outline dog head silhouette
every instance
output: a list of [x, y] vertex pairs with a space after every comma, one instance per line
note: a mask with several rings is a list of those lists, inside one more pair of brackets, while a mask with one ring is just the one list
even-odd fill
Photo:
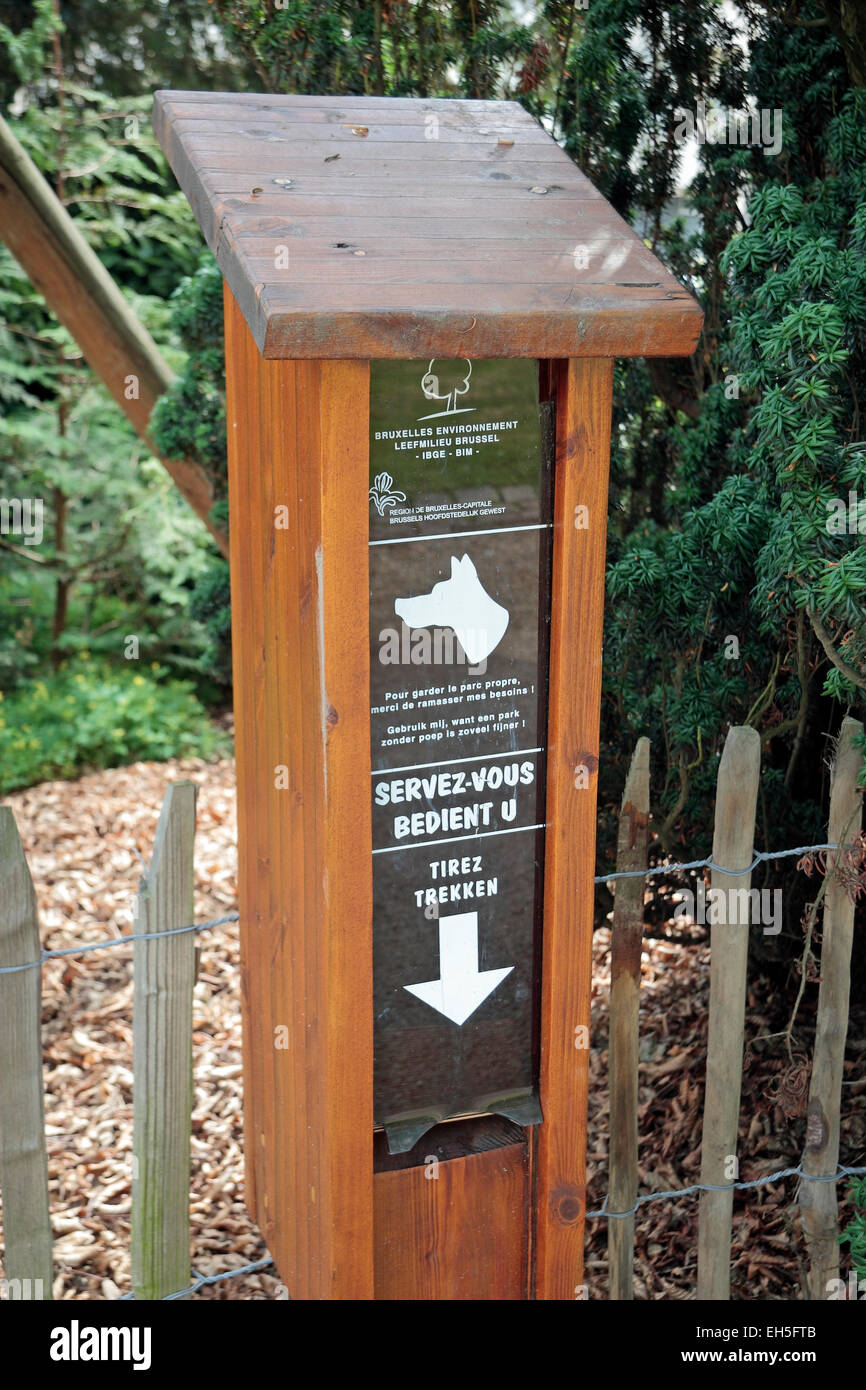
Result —
[[474, 665], [484, 661], [500, 643], [509, 623], [509, 612], [487, 594], [478, 577], [476, 569], [470, 557], [465, 554], [460, 560], [452, 556], [450, 578], [435, 583], [430, 592], [412, 597], [395, 599], [395, 612], [410, 628], [451, 627], [469, 662]]

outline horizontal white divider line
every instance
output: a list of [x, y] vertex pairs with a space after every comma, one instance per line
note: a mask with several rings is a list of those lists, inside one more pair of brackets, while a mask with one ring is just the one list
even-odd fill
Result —
[[376, 546], [445, 539], [456, 539], [486, 534], [497, 534], [551, 528], [553, 522], [544, 522], [510, 527], [480, 528], [476, 530], [443, 533], [415, 536], [406, 536], [369, 541], [369, 546]]
[[455, 759], [383, 769], [371, 772], [373, 777], [387, 777], [394, 773], [443, 766], [447, 766], [478, 761], [488, 761], [496, 758], [528, 756], [532, 754], [543, 752], [543, 748], [538, 747], [532, 749], [501, 752]]
[[416, 841], [410, 844], [387, 847], [372, 850], [373, 854], [389, 853], [416, 848], [428, 848], [438, 845], [486, 838], [499, 835], [535, 831], [546, 828], [546, 822], [524, 827], [516, 827], [478, 834], [444, 838], [435, 840]]

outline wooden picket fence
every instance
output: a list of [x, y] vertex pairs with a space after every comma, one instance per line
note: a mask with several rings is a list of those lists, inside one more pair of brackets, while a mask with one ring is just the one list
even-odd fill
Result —
[[[751, 726], [730, 729], [718, 771], [712, 863], [734, 873], [711, 869], [711, 891], [726, 891], [725, 922], [710, 920], [710, 993], [701, 1157], [697, 1278], [698, 1300], [729, 1299], [732, 1222], [743, 1055], [749, 933], [749, 898], [760, 768], [760, 737]], [[864, 730], [859, 721], [843, 719], [831, 780], [828, 843], [839, 847], [828, 859], [826, 874], [806, 926], [811, 932], [818, 909], [823, 909], [820, 981], [799, 1203], [808, 1260], [807, 1294], [810, 1299], [826, 1299], [829, 1281], [839, 1277], [837, 1183], [827, 1180], [838, 1172], [844, 1052], [848, 1027], [850, 970], [855, 904], [845, 885], [848, 848], [856, 843], [862, 824], [862, 791], [857, 785], [863, 757], [856, 743]], [[617, 872], [635, 875], [616, 881], [611, 948], [609, 1067], [610, 1112], [608, 1234], [611, 1299], [633, 1299], [634, 1210], [638, 1200], [638, 1075], [639, 997], [645, 878], [648, 862], [650, 787], [650, 744], [640, 738], [629, 770], [618, 825]]]
[[[190, 1287], [189, 1163], [192, 1096], [192, 1010], [197, 958], [193, 920], [195, 785], [188, 781], [169, 785], [158, 824], [152, 860], [139, 889], [135, 915], [133, 1036], [134, 1124], [131, 1230], [132, 1283], [135, 1299], [160, 1299]], [[729, 1298], [733, 1198], [729, 1164], [736, 1152], [743, 1056], [751, 874], [761, 742], [755, 729], [732, 728], [720, 759], [712, 863], [734, 873], [712, 872], [712, 889], [728, 889], [728, 922], [712, 926], [709, 1023], [700, 1184], [700, 1192], [697, 1298]], [[0, 807], [0, 1186], [3, 1200], [6, 1280], [52, 1296], [52, 1239], [49, 1213], [41, 1048], [41, 944], [34, 888], [11, 809]], [[619, 816], [617, 874], [613, 917], [609, 1055], [610, 1125], [608, 1213], [632, 1213], [608, 1220], [611, 1299], [633, 1298], [634, 1209], [638, 1199], [638, 1080], [639, 996], [645, 876], [649, 862], [650, 742], [640, 739], [631, 764]], [[832, 775], [828, 843], [841, 846], [830, 861], [818, 901], [823, 908], [821, 971], [803, 1173], [820, 1179], [837, 1173], [854, 904], [836, 868], [861, 829], [860, 754], [855, 742], [863, 726], [848, 717], [843, 723]], [[839, 1275], [836, 1183], [803, 1181], [799, 1195], [809, 1260], [809, 1297], [826, 1298], [827, 1281]]]
[[[192, 1014], [196, 967], [195, 933], [187, 929], [193, 921], [193, 857], [196, 787], [189, 781], [170, 784], [160, 814], [152, 859], [137, 895], [134, 932], [154, 939], [134, 941], [133, 1065], [134, 1077], [134, 1128], [131, 1225], [132, 1282], [135, 1299], [158, 1299], [189, 1287], [191, 1270], [189, 1205], [192, 1086]], [[51, 1227], [49, 1213], [41, 1048], [41, 967], [0, 974], [0, 1190], [3, 1200], [6, 1281], [32, 1296], [50, 1298], [53, 1280]], [[0, 806], [0, 969], [40, 961], [41, 944], [34, 889], [11, 808]]]

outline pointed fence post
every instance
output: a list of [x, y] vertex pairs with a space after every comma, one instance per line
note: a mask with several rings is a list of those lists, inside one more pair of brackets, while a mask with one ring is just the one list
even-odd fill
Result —
[[[727, 736], [718, 775], [712, 862], [725, 868], [745, 870], [741, 875], [712, 872], [711, 963], [707, 1069], [702, 1138], [701, 1183], [721, 1186], [735, 1181], [742, 1070], [750, 908], [750, 889], [756, 806], [760, 772], [760, 735], [751, 727], [731, 727]], [[703, 1192], [700, 1199], [698, 1245], [698, 1300], [727, 1300], [730, 1296], [730, 1257], [733, 1191], [729, 1190]]]
[[[3, 1207], [6, 1290], [8, 1298], [50, 1300], [53, 1292], [52, 1239], [49, 1211], [41, 1038], [41, 963], [32, 968], [0, 975], [0, 1191]], [[0, 806], [0, 968], [39, 961], [41, 950], [35, 893], [12, 810]]]
[[[844, 846], [852, 844], [860, 832], [862, 821], [862, 790], [856, 784], [864, 759], [854, 740], [864, 732], [862, 723], [847, 717], [843, 720], [831, 781], [828, 842], [840, 845], [828, 864], [829, 881], [825, 892], [817, 1017], [808, 1109], [806, 1142], [802, 1160], [803, 1173], [814, 1178], [831, 1176], [838, 1169], [841, 1099], [845, 1047], [849, 1021], [850, 968], [853, 938], [855, 905], [836, 872], [836, 864], [844, 866]], [[810, 1261], [806, 1289], [810, 1300], [827, 1300], [829, 1282], [839, 1279], [838, 1204], [836, 1183], [802, 1180], [799, 1193], [803, 1229]]]
[[[646, 880], [642, 875], [616, 881], [611, 951], [609, 1070], [610, 1140], [609, 1166], [610, 1212], [631, 1211], [637, 1198], [638, 1174], [638, 1071], [640, 961], [643, 935], [643, 911]], [[638, 740], [627, 777], [619, 819], [616, 872], [647, 871], [650, 739], [643, 737]], [[633, 1299], [634, 1214], [608, 1221], [608, 1246], [611, 1300]]]
[[[192, 1008], [195, 977], [195, 934], [190, 931], [149, 941], [137, 940], [134, 947], [134, 1118], [132, 1212], [132, 1280], [135, 1299], [155, 1300], [187, 1287], [190, 1282], [190, 1142], [192, 1095]], [[151, 864], [139, 891], [136, 933], [152, 934], [188, 926], [193, 922], [195, 785], [185, 780], [169, 786], [160, 815]]]

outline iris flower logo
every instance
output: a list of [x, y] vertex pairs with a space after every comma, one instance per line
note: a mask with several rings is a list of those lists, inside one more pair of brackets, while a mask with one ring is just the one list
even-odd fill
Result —
[[393, 478], [386, 472], [382, 472], [375, 477], [373, 484], [369, 490], [370, 497], [375, 505], [380, 516], [384, 516], [387, 509], [395, 507], [399, 502], [406, 502], [406, 494], [402, 491], [393, 487]]

